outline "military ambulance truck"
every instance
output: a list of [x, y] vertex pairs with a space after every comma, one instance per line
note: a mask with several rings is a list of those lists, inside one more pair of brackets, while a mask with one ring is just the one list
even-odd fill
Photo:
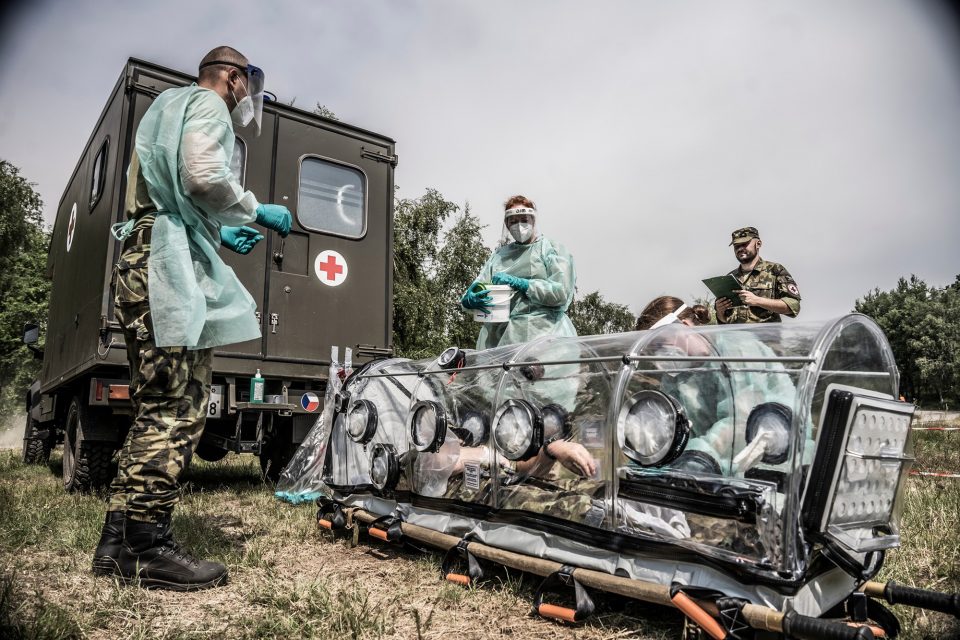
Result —
[[[344, 353], [350, 346], [357, 362], [392, 352], [392, 249], [395, 143], [390, 138], [274, 101], [265, 101], [260, 136], [239, 128], [232, 166], [241, 183], [262, 201], [286, 205], [293, 214], [293, 227], [286, 239], [269, 230], [259, 229], [266, 237], [245, 257], [223, 249], [221, 253], [255, 300], [263, 337], [215, 350], [213, 381], [205, 431], [195, 454], [204, 460], [217, 461], [229, 452], [257, 454], [266, 477], [275, 479], [319, 414], [333, 345]], [[41, 374], [26, 396], [27, 416], [23, 452], [25, 462], [44, 463], [55, 445], [63, 442], [63, 481], [67, 491], [85, 491], [108, 485], [115, 472], [114, 454], [122, 444], [133, 419], [124, 339], [114, 315], [112, 275], [122, 247], [110, 234], [110, 226], [123, 220], [126, 171], [140, 120], [156, 96], [168, 88], [190, 84], [196, 78], [131, 57], [112, 92], [60, 200], [46, 267], [52, 288], [43, 350], [36, 346], [41, 331], [36, 323], [24, 327], [24, 340], [43, 360]], [[259, 369], [266, 383], [263, 403], [252, 402], [249, 383]]]

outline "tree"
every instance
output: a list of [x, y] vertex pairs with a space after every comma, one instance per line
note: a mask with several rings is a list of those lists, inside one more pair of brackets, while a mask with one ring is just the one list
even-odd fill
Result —
[[459, 300], [462, 294], [480, 271], [490, 251], [482, 242], [481, 233], [482, 226], [477, 217], [472, 214], [468, 203], [463, 212], [446, 234], [443, 246], [438, 257], [437, 284], [442, 295], [444, 334], [447, 346], [454, 345], [464, 348], [473, 348], [476, 344], [481, 326], [472, 319], [472, 315], [461, 308]]
[[912, 274], [909, 279], [900, 278], [895, 288], [889, 291], [874, 290], [855, 302], [855, 310], [873, 318], [885, 333], [894, 353], [900, 373], [900, 392], [910, 399], [922, 402], [935, 402], [944, 407], [960, 400], [960, 288], [960, 276], [954, 284], [942, 288], [932, 287]]
[[31, 184], [21, 177], [17, 168], [9, 162], [0, 160], [0, 408], [5, 410], [20, 405], [27, 388], [39, 370], [39, 362], [22, 343], [22, 327], [25, 322], [46, 320], [49, 292], [49, 283], [46, 278], [46, 255], [50, 234], [43, 228], [42, 213], [42, 201]]
[[459, 307], [459, 297], [473, 279], [489, 252], [482, 242], [479, 222], [467, 207], [447, 231], [443, 227], [459, 209], [457, 205], [444, 199], [438, 191], [429, 188], [425, 195], [415, 199], [399, 199], [396, 204], [394, 236], [394, 344], [397, 354], [404, 357], [421, 358], [436, 354], [451, 344], [473, 347], [479, 330]]
[[605, 301], [603, 297], [599, 292], [595, 291], [575, 300], [568, 312], [570, 318], [579, 335], [592, 335], [630, 331], [634, 329], [636, 319], [634, 315], [626, 305]]

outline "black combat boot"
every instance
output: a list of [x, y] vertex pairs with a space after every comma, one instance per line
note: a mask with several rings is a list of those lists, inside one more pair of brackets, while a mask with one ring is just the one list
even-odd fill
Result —
[[173, 540], [170, 530], [170, 518], [157, 523], [150, 523], [126, 519], [124, 526], [124, 539], [118, 561], [118, 573], [125, 582], [133, 582], [139, 579], [139, 584], [144, 587], [184, 591], [199, 590], [224, 585], [227, 580], [227, 571], [224, 565], [195, 558]]
[[100, 539], [96, 548], [92, 565], [93, 573], [97, 575], [112, 575], [117, 573], [117, 564], [123, 540], [123, 529], [125, 518], [123, 512], [117, 511], [107, 511]]

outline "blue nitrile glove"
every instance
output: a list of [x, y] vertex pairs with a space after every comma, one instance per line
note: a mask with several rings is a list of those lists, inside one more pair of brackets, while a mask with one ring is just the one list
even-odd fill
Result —
[[529, 280], [524, 278], [514, 276], [503, 272], [499, 272], [494, 275], [492, 279], [492, 283], [498, 285], [505, 285], [509, 286], [515, 290], [526, 293], [529, 287]]
[[221, 241], [222, 245], [241, 255], [245, 255], [250, 252], [257, 243], [264, 238], [258, 231], [250, 227], [245, 226], [241, 227], [231, 227], [223, 226], [220, 230]]
[[479, 282], [475, 281], [465, 292], [461, 299], [461, 303], [464, 308], [483, 311], [485, 313], [489, 312], [492, 305], [492, 301], [487, 290], [482, 288]]
[[270, 229], [277, 231], [282, 237], [286, 237], [290, 231], [292, 223], [292, 216], [289, 210], [284, 205], [266, 204], [260, 204], [256, 210], [256, 222]]

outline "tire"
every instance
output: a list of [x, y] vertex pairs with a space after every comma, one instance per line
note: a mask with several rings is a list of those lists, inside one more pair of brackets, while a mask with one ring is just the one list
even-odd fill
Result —
[[85, 424], [94, 419], [91, 411], [79, 397], [75, 396], [72, 400], [67, 415], [65, 427], [63, 459], [63, 481], [65, 490], [71, 493], [89, 493], [104, 489], [111, 483], [116, 471], [113, 463], [114, 443], [94, 441], [79, 441], [79, 436]]
[[259, 457], [262, 476], [265, 481], [274, 485], [279, 481], [281, 473], [295, 453], [297, 447], [294, 443], [277, 438], [271, 438], [263, 442]]
[[30, 417], [30, 410], [28, 407], [23, 442], [22, 459], [25, 464], [32, 464], [43, 465], [48, 462], [53, 445], [54, 439], [49, 436], [45, 438], [37, 437], [36, 434], [39, 429], [39, 423]]

